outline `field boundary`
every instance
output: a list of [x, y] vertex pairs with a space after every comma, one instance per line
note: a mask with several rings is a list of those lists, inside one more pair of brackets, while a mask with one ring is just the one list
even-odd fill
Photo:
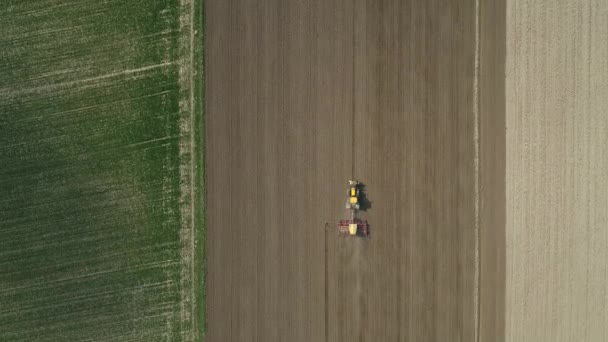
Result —
[[204, 104], [203, 87], [203, 39], [204, 35], [203, 8], [203, 0], [181, 0], [179, 20], [180, 24], [179, 59], [180, 115], [180, 204], [181, 224], [180, 233], [181, 277], [180, 283], [182, 335], [184, 341], [204, 341], [206, 326], [205, 303], [205, 234], [205, 203], [203, 113]]
[[194, 120], [195, 127], [194, 138], [197, 143], [194, 151], [197, 158], [193, 159], [195, 163], [195, 204], [197, 209], [195, 213], [195, 264], [199, 270], [194, 274], [195, 284], [194, 288], [197, 294], [195, 301], [196, 320], [194, 332], [196, 341], [202, 342], [206, 340], [207, 323], [206, 318], [206, 253], [205, 249], [206, 223], [206, 213], [205, 158], [204, 113], [205, 100], [204, 93], [205, 67], [204, 59], [205, 41], [205, 21], [204, 0], [194, 0], [193, 22], [194, 28], [192, 36], [193, 46], [193, 87], [192, 92], [193, 96]]

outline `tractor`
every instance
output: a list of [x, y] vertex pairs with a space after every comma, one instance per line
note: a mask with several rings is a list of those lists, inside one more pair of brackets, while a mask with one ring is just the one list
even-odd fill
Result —
[[338, 224], [338, 230], [341, 236], [349, 237], [350, 236], [355, 236], [364, 237], [369, 235], [369, 225], [367, 221], [357, 218], [357, 213], [361, 208], [361, 183], [354, 180], [349, 180], [348, 196], [346, 204], [346, 209], [349, 209], [350, 213], [350, 219], [344, 220], [340, 220]]

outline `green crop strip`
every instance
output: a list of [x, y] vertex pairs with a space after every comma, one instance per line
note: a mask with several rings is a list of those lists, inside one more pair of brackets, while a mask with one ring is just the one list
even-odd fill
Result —
[[[0, 40], [0, 239], [0, 341], [107, 341], [138, 340], [203, 341], [205, 329], [205, 211], [203, 99], [203, 1], [169, 1], [111, 0], [105, 1], [7, 0], [0, 9], [3, 36]], [[192, 142], [187, 151], [181, 144], [185, 141]], [[184, 123], [192, 126], [184, 131]]]

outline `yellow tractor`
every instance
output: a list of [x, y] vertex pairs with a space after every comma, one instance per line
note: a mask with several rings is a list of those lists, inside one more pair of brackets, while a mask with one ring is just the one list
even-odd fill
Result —
[[351, 180], [349, 180], [349, 198], [346, 205], [346, 209], [356, 210], [360, 210], [359, 191], [359, 182]]
[[348, 220], [340, 220], [338, 224], [338, 230], [341, 236], [365, 236], [369, 235], [369, 227], [368, 222], [357, 218], [357, 212], [361, 207], [361, 183], [354, 180], [349, 180], [348, 198], [346, 204], [346, 209], [349, 209], [351, 213], [351, 218]]

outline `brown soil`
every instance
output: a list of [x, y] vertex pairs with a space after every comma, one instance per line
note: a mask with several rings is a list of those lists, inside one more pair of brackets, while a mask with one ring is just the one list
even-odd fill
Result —
[[[206, 120], [207, 178], [208, 342], [249, 341], [474, 341], [476, 316], [475, 219], [474, 77], [475, 45], [474, 1], [383, 1], [207, 0]], [[371, 207], [363, 214], [371, 226], [370, 238], [338, 238], [335, 223], [349, 214], [344, 208], [347, 180], [352, 177], [364, 182]]]

